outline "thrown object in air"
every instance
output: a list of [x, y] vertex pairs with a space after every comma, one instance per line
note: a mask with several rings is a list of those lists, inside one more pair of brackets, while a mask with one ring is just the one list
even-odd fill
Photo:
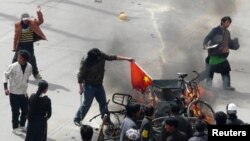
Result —
[[119, 16], [118, 17], [120, 21], [128, 21], [128, 17], [126, 13], [124, 12], [120, 12]]

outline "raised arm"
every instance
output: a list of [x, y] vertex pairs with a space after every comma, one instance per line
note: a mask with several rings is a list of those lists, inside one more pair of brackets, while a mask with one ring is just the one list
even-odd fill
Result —
[[41, 7], [39, 6], [38, 5], [36, 10], [38, 19], [35, 19], [35, 22], [39, 25], [40, 25], [44, 22], [43, 15], [41, 11]]
[[134, 59], [133, 58], [121, 56], [117, 55], [116, 58], [117, 56], [117, 60], [121, 60], [134, 61]]

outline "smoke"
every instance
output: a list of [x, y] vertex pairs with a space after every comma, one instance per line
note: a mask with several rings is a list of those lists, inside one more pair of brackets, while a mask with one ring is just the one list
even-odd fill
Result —
[[[220, 24], [221, 17], [226, 16], [232, 16], [237, 9], [235, 0], [220, 0], [222, 1], [212, 0], [208, 1], [204, 0], [185, 1], [181, 0], [167, 1], [158, 0], [156, 1], [147, 1], [142, 4], [148, 12], [143, 15], [152, 22], [151, 27], [143, 27], [152, 31], [146, 32], [145, 36], [141, 34], [138, 27], [147, 26], [136, 19], [131, 19], [131, 21], [118, 23], [114, 25], [114, 31], [110, 34], [111, 38], [102, 49], [108, 54], [116, 54], [135, 58], [137, 63], [154, 79], [168, 79], [177, 78], [177, 72], [185, 72], [190, 73], [194, 70], [201, 72], [205, 69], [205, 59], [207, 52], [202, 49], [202, 42], [207, 33], [214, 27]], [[111, 63], [107, 62], [106, 67], [105, 84], [108, 90], [112, 92], [122, 92], [129, 93], [132, 89], [130, 82], [130, 66], [129, 62], [120, 62], [116, 61]], [[133, 33], [129, 33], [127, 29], [132, 29]], [[159, 42], [156, 45], [155, 42]]]
[[165, 43], [165, 47], [163, 51], [165, 55], [166, 63], [162, 64], [161, 68], [167, 71], [162, 74], [162, 78], [172, 77], [176, 76], [176, 72], [191, 72], [192, 70], [196, 70], [200, 72], [199, 68], [205, 68], [204, 60], [206, 55], [206, 51], [202, 50], [202, 43], [204, 38], [209, 31], [215, 26], [219, 25], [221, 17], [228, 15], [230, 16], [233, 15], [236, 9], [235, 2], [234, 0], [224, 0], [220, 1], [212, 0], [209, 1], [203, 0], [185, 1], [179, 0], [167, 2], [165, 3], [172, 9], [163, 13], [154, 13], [157, 15], [162, 17], [156, 22], [159, 24], [159, 30], [161, 33]]

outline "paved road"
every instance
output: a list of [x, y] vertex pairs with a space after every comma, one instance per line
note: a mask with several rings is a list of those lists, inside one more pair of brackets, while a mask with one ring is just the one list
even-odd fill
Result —
[[[250, 22], [249, 16], [247, 14], [250, 6], [250, 2], [246, 0], [223, 0], [219, 1], [213, 0], [208, 1], [204, 0], [194, 0], [190, 1], [174, 0], [105, 0], [101, 3], [95, 3], [94, 0], [84, 0], [86, 1], [74, 0], [0, 0], [0, 41], [1, 51], [0, 72], [3, 72], [10, 63], [13, 56], [12, 48], [13, 42], [14, 23], [19, 20], [22, 12], [28, 12], [35, 17], [35, 10], [37, 5], [41, 5], [45, 20], [44, 24], [41, 27], [44, 31], [49, 41], [41, 41], [35, 45], [35, 52], [39, 69], [42, 75], [50, 84], [48, 95], [52, 98], [53, 114], [49, 122], [48, 136], [50, 141], [80, 141], [79, 128], [73, 125], [72, 119], [80, 103], [76, 77], [81, 57], [85, 55], [90, 48], [97, 47], [108, 53], [134, 57], [138, 64], [154, 79], [169, 79], [176, 78], [176, 72], [190, 72], [193, 70], [202, 71], [204, 68], [204, 59], [207, 52], [201, 49], [201, 44], [204, 37], [211, 28], [218, 25], [222, 16], [227, 15], [231, 16], [233, 21], [230, 27], [232, 37], [239, 37], [241, 46], [239, 50], [231, 52], [229, 58], [232, 68], [232, 85], [236, 87], [237, 91], [233, 92], [227, 92], [220, 89], [221, 80], [220, 75], [216, 75], [214, 81], [216, 92], [214, 93], [213, 106], [216, 111], [221, 110], [225, 111], [226, 104], [230, 102], [235, 102], [239, 109], [238, 113], [240, 118], [249, 122], [249, 103], [250, 95], [249, 88], [250, 72], [249, 59], [247, 59], [250, 53], [248, 38], [250, 34], [250, 29], [247, 24]], [[131, 89], [130, 78], [130, 66], [128, 62], [108, 62], [106, 68], [106, 75], [104, 80], [104, 84], [108, 97], [111, 97], [114, 92], [130, 93]], [[0, 136], [1, 140], [15, 141], [23, 140], [23, 137], [16, 136], [11, 133], [11, 117], [9, 99], [3, 93], [3, 89], [1, 89], [0, 101], [0, 109], [1, 113], [0, 120]], [[98, 127], [100, 120], [93, 123], [87, 123], [91, 117], [99, 112], [98, 105], [95, 101], [84, 121], [86, 123]], [[36, 91], [37, 83], [32, 77], [31, 79], [28, 92], [30, 94]], [[123, 22], [119, 21], [117, 17], [122, 10], [128, 15], [129, 21]], [[116, 107], [111, 104], [111, 108]], [[2, 81], [2, 74], [0, 78]]]

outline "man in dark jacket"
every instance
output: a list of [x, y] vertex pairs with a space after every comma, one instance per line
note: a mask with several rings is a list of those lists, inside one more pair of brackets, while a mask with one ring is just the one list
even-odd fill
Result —
[[90, 50], [89, 49], [88, 54], [86, 60], [82, 59], [81, 63], [80, 70], [77, 76], [80, 90], [79, 91], [80, 95], [84, 94], [84, 99], [83, 103], [78, 110], [76, 114], [74, 119], [74, 123], [78, 126], [80, 126], [82, 121], [87, 113], [89, 109], [92, 104], [94, 98], [97, 98], [96, 99], [99, 104], [100, 111], [103, 116], [107, 109], [108, 111], [106, 104], [106, 96], [105, 91], [103, 85], [103, 81], [105, 69], [105, 61], [122, 60], [133, 61], [133, 59], [132, 58], [115, 55], [108, 55], [96, 48], [94, 48]]
[[[209, 33], [205, 38], [203, 43], [203, 47], [204, 49], [208, 49], [208, 57], [206, 58], [207, 68], [207, 86], [209, 89], [212, 85], [212, 81], [214, 76], [214, 73], [221, 73], [222, 78], [223, 82], [223, 88], [226, 90], [235, 90], [235, 88], [231, 86], [231, 82], [230, 75], [231, 68], [227, 58], [229, 54], [229, 49], [236, 49], [234, 43], [235, 39], [231, 41], [230, 33], [228, 29], [232, 21], [230, 17], [226, 16], [228, 17], [223, 17], [221, 20], [221, 24], [218, 26], [212, 29]], [[213, 48], [208, 48], [209, 45], [209, 47], [213, 46]]]

